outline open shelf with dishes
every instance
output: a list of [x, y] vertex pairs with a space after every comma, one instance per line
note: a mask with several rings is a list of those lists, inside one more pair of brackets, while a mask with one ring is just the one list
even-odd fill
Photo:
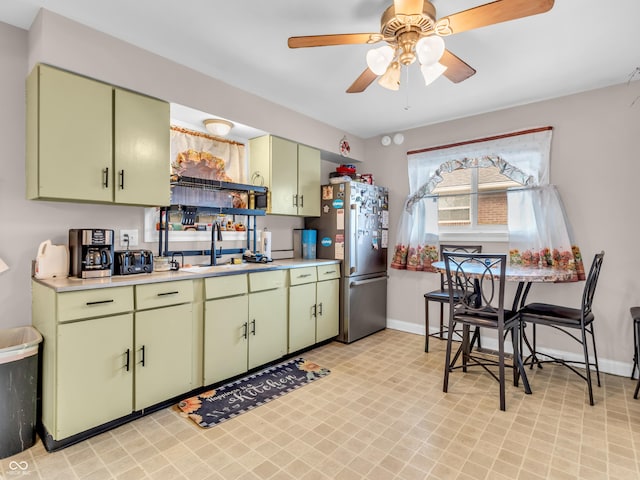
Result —
[[[245, 248], [216, 248], [216, 243], [222, 241], [222, 232], [239, 232], [246, 236], [246, 249], [255, 250], [257, 242], [256, 217], [266, 215], [268, 189], [266, 187], [191, 177], [172, 176], [171, 185], [171, 205], [159, 208], [158, 237], [158, 251], [161, 256], [167, 257], [182, 256], [209, 256], [213, 266], [221, 255], [244, 253]], [[210, 248], [199, 250], [170, 250], [169, 245], [169, 231], [189, 231], [210, 232]], [[245, 222], [236, 222], [238, 216], [244, 217]], [[236, 233], [234, 240], [239, 238]]]

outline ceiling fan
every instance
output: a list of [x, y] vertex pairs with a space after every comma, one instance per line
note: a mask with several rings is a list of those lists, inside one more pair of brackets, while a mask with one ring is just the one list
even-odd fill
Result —
[[401, 67], [410, 65], [418, 59], [426, 85], [430, 83], [442, 74], [454, 83], [462, 82], [477, 72], [473, 68], [445, 48], [441, 37], [550, 11], [554, 4], [554, 0], [498, 0], [447, 16], [436, 20], [436, 9], [429, 0], [396, 0], [382, 13], [380, 33], [360, 33], [300, 36], [290, 37], [287, 44], [291, 48], [296, 48], [354, 44], [373, 44], [384, 41], [386, 45], [367, 52], [367, 67], [346, 91], [350, 93], [361, 93], [380, 75], [379, 84], [391, 90], [399, 90]]

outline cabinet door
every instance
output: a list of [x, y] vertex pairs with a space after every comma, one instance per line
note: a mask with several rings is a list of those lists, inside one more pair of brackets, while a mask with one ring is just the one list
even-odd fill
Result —
[[275, 214], [292, 215], [297, 215], [298, 211], [297, 204], [298, 200], [297, 195], [297, 160], [298, 152], [296, 143], [276, 137], [271, 137], [271, 173], [270, 177], [271, 181], [270, 189], [271, 201], [271, 209], [269, 213]]
[[321, 163], [319, 150], [303, 145], [298, 145], [298, 215], [303, 216], [320, 216], [321, 188], [320, 190]]
[[291, 353], [314, 344], [316, 340], [316, 283], [309, 283], [289, 287], [289, 345], [288, 352]]
[[247, 371], [248, 321], [248, 295], [238, 296], [206, 301], [205, 309], [204, 332], [204, 386], [238, 375]]
[[[38, 113], [38, 134], [29, 142], [37, 142], [37, 168], [27, 168], [30, 175], [37, 174], [37, 180], [27, 180], [37, 184], [36, 193], [30, 187], [30, 198], [59, 199], [86, 201], [111, 202], [113, 198], [112, 139], [112, 87], [93, 80], [42, 65], [38, 67], [39, 77], [39, 87], [37, 91]], [[32, 103], [35, 93], [30, 88], [28, 101]]]
[[195, 387], [193, 379], [192, 364], [193, 347], [192, 342], [193, 325], [192, 304], [185, 304], [135, 313], [135, 410], [140, 410], [188, 391]]
[[133, 393], [133, 314], [125, 314], [58, 325], [57, 393], [56, 398], [57, 418], [55, 432], [56, 439], [62, 439], [131, 413]]
[[287, 346], [287, 304], [286, 291], [283, 287], [277, 289], [257, 292], [249, 294], [249, 353], [248, 368], [250, 369], [280, 358], [286, 354]]
[[339, 279], [317, 282], [317, 300], [316, 342], [320, 342], [337, 336], [339, 331]]
[[115, 202], [134, 205], [164, 206], [170, 204], [170, 124], [169, 103], [124, 90], [115, 89], [114, 153], [115, 177]]

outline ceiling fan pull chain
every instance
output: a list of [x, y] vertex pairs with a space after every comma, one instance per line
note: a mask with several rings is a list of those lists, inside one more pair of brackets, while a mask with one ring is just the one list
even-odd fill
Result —
[[406, 82], [405, 80], [406, 88], [405, 86], [406, 92], [406, 104], [404, 108], [405, 111], [407, 111], [411, 108], [410, 104], [409, 95], [409, 70], [408, 66], [403, 70], [405, 70]]

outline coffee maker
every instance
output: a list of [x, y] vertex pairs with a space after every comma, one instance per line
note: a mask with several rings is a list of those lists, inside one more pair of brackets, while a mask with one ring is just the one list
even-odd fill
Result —
[[69, 236], [70, 268], [70, 275], [82, 278], [87, 278], [108, 277], [112, 275], [113, 268], [114, 238], [114, 231], [107, 229], [69, 229]]

